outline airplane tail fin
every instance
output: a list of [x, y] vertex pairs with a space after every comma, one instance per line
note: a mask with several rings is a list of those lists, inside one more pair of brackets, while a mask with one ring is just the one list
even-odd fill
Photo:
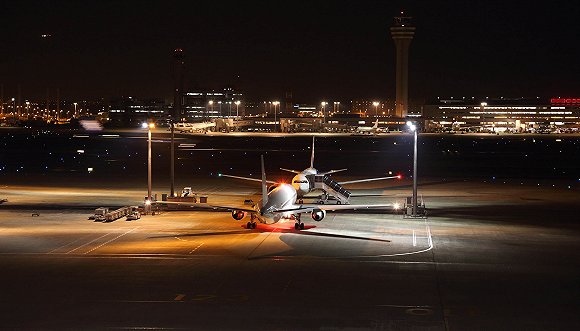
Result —
[[314, 150], [315, 146], [315, 138], [313, 135], [312, 144], [311, 157], [310, 168], [313, 168], [314, 166], [314, 162], [315, 148]]
[[378, 127], [378, 117], [373, 127], [373, 129], [377, 129]]
[[264, 162], [264, 158], [262, 154], [261, 157], [261, 170], [262, 178], [261, 182], [262, 188], [262, 202], [264, 206], [268, 201], [268, 197], [267, 184], [265, 169]]

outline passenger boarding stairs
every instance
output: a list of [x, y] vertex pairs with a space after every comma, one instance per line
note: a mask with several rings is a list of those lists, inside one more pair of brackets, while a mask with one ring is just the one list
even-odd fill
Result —
[[348, 204], [351, 193], [340, 185], [340, 184], [327, 175], [314, 175], [314, 188], [322, 190], [324, 193], [320, 199], [319, 203], [327, 203], [329, 196], [333, 197], [336, 201], [337, 204]]

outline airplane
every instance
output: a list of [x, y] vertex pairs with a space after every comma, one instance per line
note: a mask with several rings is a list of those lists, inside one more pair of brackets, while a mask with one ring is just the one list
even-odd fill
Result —
[[[303, 203], [303, 198], [309, 193], [317, 190], [315, 183], [315, 178], [318, 177], [322, 180], [324, 176], [344, 171], [348, 169], [343, 169], [331, 170], [323, 172], [319, 172], [314, 166], [315, 144], [315, 137], [313, 137], [311, 154], [310, 167], [307, 168], [301, 171], [291, 169], [281, 168], [279, 169], [296, 174], [293, 178], [291, 182], [297, 193], [297, 198], [299, 199], [299, 203]], [[339, 185], [352, 184], [381, 180], [392, 179], [401, 179], [401, 175], [393, 176], [371, 178], [348, 181], [338, 182]], [[219, 174], [219, 176], [252, 181], [260, 182], [260, 179], [223, 174]], [[318, 203], [325, 203], [328, 199], [328, 192], [324, 191]], [[272, 184], [268, 190], [272, 190], [277, 183], [272, 181], [267, 181], [268, 184]], [[338, 203], [341, 200], [337, 200]]]
[[261, 180], [262, 192], [262, 198], [250, 208], [235, 206], [222, 206], [196, 203], [180, 202], [170, 202], [164, 201], [156, 203], [163, 204], [174, 204], [187, 205], [201, 207], [209, 207], [215, 209], [226, 209], [231, 211], [232, 218], [239, 221], [249, 214], [251, 218], [246, 225], [247, 229], [252, 229], [256, 228], [256, 223], [273, 224], [278, 222], [283, 219], [291, 219], [295, 220], [294, 228], [297, 230], [304, 230], [304, 224], [301, 220], [301, 214], [310, 213], [313, 220], [317, 222], [322, 221], [325, 217], [327, 211], [344, 210], [353, 210], [362, 209], [395, 207], [395, 204], [359, 205], [312, 205], [296, 204], [297, 192], [293, 186], [289, 184], [279, 184], [269, 191], [268, 190], [264, 164], [264, 159], [262, 154], [261, 159], [261, 166], [262, 176]]
[[[187, 123], [189, 122], [176, 122], [178, 123], [174, 123], [174, 129], [177, 131], [182, 133], [189, 132], [191, 133], [197, 131], [202, 131], [207, 130], [212, 127], [215, 127], [215, 123], [213, 122]], [[171, 128], [168, 129], [171, 130]]]
[[356, 128], [356, 133], [360, 133], [377, 134], [379, 129], [378, 128], [378, 119], [377, 119], [372, 127], [364, 126], [360, 126]]

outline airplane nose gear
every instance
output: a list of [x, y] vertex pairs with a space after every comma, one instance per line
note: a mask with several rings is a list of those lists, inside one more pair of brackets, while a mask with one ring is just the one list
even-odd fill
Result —
[[256, 216], [253, 214], [251, 214], [251, 221], [250, 221], [245, 225], [247, 225], [247, 229], [255, 229], [256, 227], [256, 220], [255, 222]]
[[296, 221], [295, 226], [294, 224], [295, 230], [303, 230], [304, 228], [304, 223], [301, 222], [300, 218], [300, 214], [295, 214], [294, 217]]

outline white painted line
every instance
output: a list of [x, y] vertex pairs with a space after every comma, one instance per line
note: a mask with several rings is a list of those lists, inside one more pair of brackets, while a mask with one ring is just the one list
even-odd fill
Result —
[[108, 244], [113, 241], [114, 241], [127, 234], [135, 230], [140, 227], [136, 227], [123, 233], [112, 239], [84, 253], [85, 255], [90, 253], [97, 249], [98, 249]]
[[385, 307], [402, 308], [432, 308], [432, 306], [430, 305], [400, 305], [384, 304], [375, 305], [378, 307]]
[[428, 248], [416, 251], [403, 253], [388, 254], [370, 255], [349, 256], [339, 257], [332, 257], [335, 258], [368, 258], [389, 257], [400, 256], [413, 255], [423, 253], [429, 251], [433, 249], [433, 245], [430, 228], [428, 224], [427, 223], [427, 219], [424, 220], [428, 236], [428, 242], [429, 246]]
[[73, 244], [85, 238], [77, 238], [77, 239], [71, 242], [56, 248], [46, 253], [47, 254], [52, 254], [57, 251], [63, 249], [68, 246]]
[[205, 244], [203, 243], [200, 244], [195, 248], [188, 253], [191, 254], [195, 252], [197, 250], [203, 245]]
[[433, 247], [432, 238], [430, 228], [427, 224], [428, 236], [428, 243], [431, 248]]
[[75, 248], [71, 250], [66, 253], [67, 254], [71, 253], [75, 251], [92, 243], [112, 233], [108, 233], [106, 234], [101, 236], [93, 240]]

